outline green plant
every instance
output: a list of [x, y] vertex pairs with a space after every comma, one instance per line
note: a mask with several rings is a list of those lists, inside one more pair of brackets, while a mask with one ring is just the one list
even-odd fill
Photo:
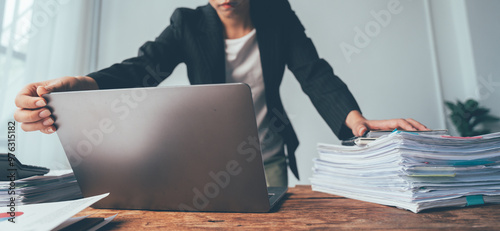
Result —
[[491, 130], [484, 128], [479, 130], [475, 130], [475, 127], [481, 124], [488, 122], [495, 122], [500, 120], [500, 119], [496, 117], [489, 114], [490, 110], [484, 107], [480, 107], [478, 102], [472, 99], [470, 99], [463, 103], [457, 100], [456, 104], [448, 101], [445, 101], [446, 106], [450, 109], [451, 113], [449, 116], [453, 124], [454, 124], [461, 136], [465, 137], [468, 136], [476, 136], [489, 133]]

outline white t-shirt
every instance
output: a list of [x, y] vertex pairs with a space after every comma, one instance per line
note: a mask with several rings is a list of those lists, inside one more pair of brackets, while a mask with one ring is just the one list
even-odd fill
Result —
[[259, 139], [261, 144], [263, 159], [266, 160], [282, 151], [283, 147], [283, 138], [276, 132], [270, 130], [270, 122], [266, 100], [265, 89], [259, 49], [255, 29], [241, 38], [233, 39], [225, 39], [226, 63], [226, 83], [233, 83], [242, 82], [249, 85], [251, 89], [259, 134]]

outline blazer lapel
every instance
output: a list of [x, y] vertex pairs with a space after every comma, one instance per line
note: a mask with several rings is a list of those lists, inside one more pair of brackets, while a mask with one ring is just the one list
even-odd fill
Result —
[[271, 31], [266, 31], [269, 29], [265, 28], [257, 28], [257, 38], [258, 42], [261, 61], [263, 78], [267, 90], [267, 86], [270, 86], [270, 81], [272, 80], [272, 76], [274, 72], [272, 68], [276, 66], [276, 56], [275, 58], [276, 53], [275, 46], [276, 46], [274, 37], [274, 33]]
[[267, 97], [273, 97], [276, 92], [274, 88], [279, 87], [280, 79], [280, 68], [283, 68], [282, 60], [280, 60], [279, 51], [281, 48], [281, 41], [277, 32], [278, 28], [275, 28], [274, 22], [268, 21], [269, 17], [264, 16], [270, 13], [264, 11], [267, 6], [258, 5], [259, 2], [251, 2], [251, 10], [250, 12], [253, 24], [256, 29], [256, 34], [258, 42], [261, 61], [263, 76]]
[[198, 48], [205, 63], [206, 68], [205, 73], [207, 76], [207, 83], [225, 83], [225, 49], [223, 31], [223, 26], [215, 10], [209, 3], [208, 5], [202, 8], [205, 17], [201, 19], [198, 27], [200, 32], [197, 41]]

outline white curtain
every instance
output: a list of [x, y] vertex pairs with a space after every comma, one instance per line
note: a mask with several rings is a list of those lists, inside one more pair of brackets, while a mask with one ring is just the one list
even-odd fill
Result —
[[[11, 47], [25, 39], [25, 61], [22, 75], [17, 76], [13, 75], [2, 76], [2, 83], [8, 82], [8, 87], [2, 87], [4, 97], [0, 100], [2, 104], [2, 126], [6, 126], [7, 121], [13, 120], [12, 114], [15, 109], [14, 98], [18, 91], [26, 84], [65, 76], [73, 76], [84, 75], [92, 71], [92, 65], [95, 60], [96, 25], [95, 20], [98, 15], [100, 5], [98, 0], [33, 0], [30, 25], [20, 25], [22, 32], [18, 32], [15, 40], [10, 42]], [[18, 125], [17, 148], [16, 155], [23, 163], [47, 167], [53, 169], [61, 169], [70, 168], [69, 164], [56, 134], [47, 135], [39, 132], [23, 132]], [[27, 0], [8, 0], [17, 3]], [[0, 133], [2, 134], [6, 127]]]

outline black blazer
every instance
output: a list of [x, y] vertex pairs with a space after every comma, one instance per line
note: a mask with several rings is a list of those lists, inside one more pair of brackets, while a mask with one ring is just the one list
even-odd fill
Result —
[[[260, 52], [268, 111], [272, 123], [272, 127], [283, 136], [286, 147], [289, 167], [296, 177], [299, 177], [294, 153], [299, 143], [293, 128], [284, 110], [279, 93], [279, 88], [284, 74], [285, 66], [289, 68], [300, 83], [303, 90], [310, 98], [313, 104], [335, 134], [342, 140], [353, 136], [352, 131], [344, 125], [347, 114], [352, 110], [359, 110], [357, 103], [345, 84], [334, 74], [330, 65], [324, 60], [319, 58], [316, 50], [311, 40], [305, 35], [304, 28], [286, 0], [252, 0], [250, 12], [256, 32]], [[169, 76], [177, 65], [182, 62], [186, 64], [190, 84], [206, 84], [223, 83], [225, 79], [225, 51], [223, 26], [215, 10], [209, 4], [195, 9], [178, 8], [172, 15], [170, 25], [153, 41], [146, 42], [140, 49], [137, 57], [131, 58], [110, 67], [88, 75], [96, 80], [101, 89], [157, 86], [163, 79]]]

